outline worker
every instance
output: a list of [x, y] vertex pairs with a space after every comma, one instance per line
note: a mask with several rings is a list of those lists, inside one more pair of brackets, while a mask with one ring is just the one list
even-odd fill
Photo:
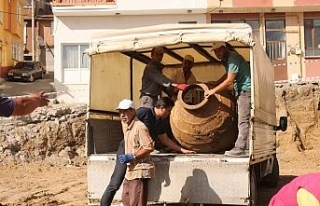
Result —
[[208, 98], [213, 95], [227, 89], [233, 85], [237, 99], [238, 113], [238, 137], [233, 148], [229, 151], [224, 152], [226, 156], [239, 157], [244, 157], [248, 156], [248, 144], [250, 119], [251, 107], [251, 79], [250, 66], [242, 56], [236, 52], [228, 50], [225, 42], [213, 42], [212, 49], [217, 59], [223, 63], [227, 72], [227, 77], [223, 81], [219, 80], [220, 84], [209, 90], [205, 92], [205, 97]]
[[153, 107], [160, 94], [163, 89], [167, 94], [170, 90], [172, 86], [173, 87], [179, 90], [185, 90], [188, 85], [186, 84], [181, 84], [175, 83], [170, 79], [164, 75], [163, 76], [162, 71], [163, 67], [161, 63], [164, 53], [164, 49], [161, 47], [156, 47], [151, 49], [151, 60], [146, 66], [142, 78], [142, 87], [140, 91], [140, 107], [149, 107], [149, 108]]

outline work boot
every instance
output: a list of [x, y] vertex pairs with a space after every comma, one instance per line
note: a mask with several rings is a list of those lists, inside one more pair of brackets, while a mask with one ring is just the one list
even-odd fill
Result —
[[247, 150], [242, 149], [238, 148], [234, 147], [236, 148], [234, 148], [230, 150], [225, 152], [224, 154], [225, 156], [234, 157], [249, 157], [249, 151]]

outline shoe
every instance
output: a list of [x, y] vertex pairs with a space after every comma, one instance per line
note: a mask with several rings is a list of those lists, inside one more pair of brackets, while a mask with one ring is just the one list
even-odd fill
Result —
[[230, 151], [226, 151], [224, 154], [225, 156], [234, 157], [249, 157], [249, 153], [248, 150], [244, 150], [236, 148], [231, 149]]

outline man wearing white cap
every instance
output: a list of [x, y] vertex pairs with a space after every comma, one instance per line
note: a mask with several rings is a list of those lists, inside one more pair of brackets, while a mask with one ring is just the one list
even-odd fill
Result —
[[154, 143], [150, 135], [146, 126], [140, 121], [136, 118], [136, 114], [133, 102], [127, 99], [123, 99], [119, 104], [117, 108], [119, 112], [124, 136], [125, 148], [125, 154], [119, 156], [119, 162], [127, 165], [127, 170], [125, 175], [125, 179], [123, 185], [122, 202], [124, 206], [139, 205], [147, 205], [148, 187], [148, 180], [154, 177], [155, 170], [154, 165], [150, 157], [150, 153], [154, 150]]
[[243, 57], [236, 52], [228, 50], [225, 42], [213, 42], [212, 49], [217, 59], [223, 63], [226, 69], [227, 73], [227, 77], [219, 84], [215, 87], [210, 90], [205, 92], [205, 97], [208, 98], [212, 95], [228, 88], [233, 85], [237, 97], [238, 115], [238, 137], [236, 142], [234, 148], [229, 151], [224, 152], [226, 156], [240, 157], [244, 157], [248, 155], [246, 151], [248, 148], [249, 126], [251, 106], [251, 78], [250, 67]]
[[[167, 136], [164, 126], [163, 119], [168, 117], [174, 104], [173, 100], [168, 97], [163, 97], [157, 100], [154, 108], [143, 107], [139, 107], [135, 113], [139, 120], [144, 123], [147, 128], [150, 135], [154, 142], [158, 139], [165, 145], [171, 149], [175, 151], [187, 154], [188, 153], [195, 153], [194, 151], [188, 150], [183, 148], [177, 144]], [[110, 206], [117, 191], [120, 187], [126, 173], [126, 165], [121, 163], [117, 161], [115, 168], [110, 180], [109, 184], [106, 189], [102, 197], [101, 201], [100, 206]], [[125, 153], [123, 144], [124, 146], [123, 140], [119, 145], [117, 156], [121, 159], [128, 158], [129, 160], [133, 160], [135, 155], [137, 159], [137, 154], [127, 154], [126, 157], [121, 155]], [[121, 108], [134, 108], [133, 103], [125, 107], [121, 106]], [[132, 100], [126, 100], [127, 102]]]

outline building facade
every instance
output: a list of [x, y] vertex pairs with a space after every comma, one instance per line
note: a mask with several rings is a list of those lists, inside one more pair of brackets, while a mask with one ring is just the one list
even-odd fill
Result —
[[54, 53], [53, 22], [53, 16], [51, 8], [51, 0], [43, 0], [39, 1], [35, 0], [25, 0], [24, 9], [25, 16], [24, 23], [24, 60], [36, 60], [42, 62], [48, 72], [53, 72]]
[[23, 56], [23, 33], [24, 23], [23, 21], [24, 17], [22, 11], [24, 3], [24, 0], [4, 0], [0, 2], [0, 77], [6, 77], [8, 70], [18, 61], [22, 60]]
[[158, 24], [169, 23], [203, 23], [207, 22], [206, 16], [207, 0], [174, 0], [163, 0], [159, 1], [151, 0], [88, 0], [54, 0], [52, 3], [52, 10], [54, 14], [54, 66], [55, 86], [58, 91], [69, 91], [65, 94], [60, 96], [59, 101], [70, 102], [82, 102], [87, 103], [88, 99], [89, 65], [89, 61], [88, 57], [83, 55], [84, 50], [88, 48], [90, 40], [95, 33], [102, 31], [106, 31]]
[[310, 79], [319, 78], [320, 74], [320, 0], [314, 0], [249, 0], [245, 1], [239, 0], [229, 0], [209, 1], [209, 10], [211, 22], [245, 22], [251, 25], [258, 41], [263, 45], [269, 57], [274, 64], [274, 68], [275, 80], [295, 80], [298, 78]]
[[294, 80], [300, 78], [318, 78], [320, 71], [320, 0], [216, 0], [131, 0], [52, 0], [52, 10], [54, 14], [54, 33], [55, 41], [54, 62], [55, 84], [57, 90], [69, 91], [73, 94], [63, 98], [65, 102], [87, 102], [88, 98], [89, 64], [89, 58], [82, 55], [83, 51], [88, 48], [91, 37], [95, 32], [167, 23], [209, 23], [244, 22], [250, 24], [255, 35], [256, 41], [260, 41], [274, 65], [275, 80]]

